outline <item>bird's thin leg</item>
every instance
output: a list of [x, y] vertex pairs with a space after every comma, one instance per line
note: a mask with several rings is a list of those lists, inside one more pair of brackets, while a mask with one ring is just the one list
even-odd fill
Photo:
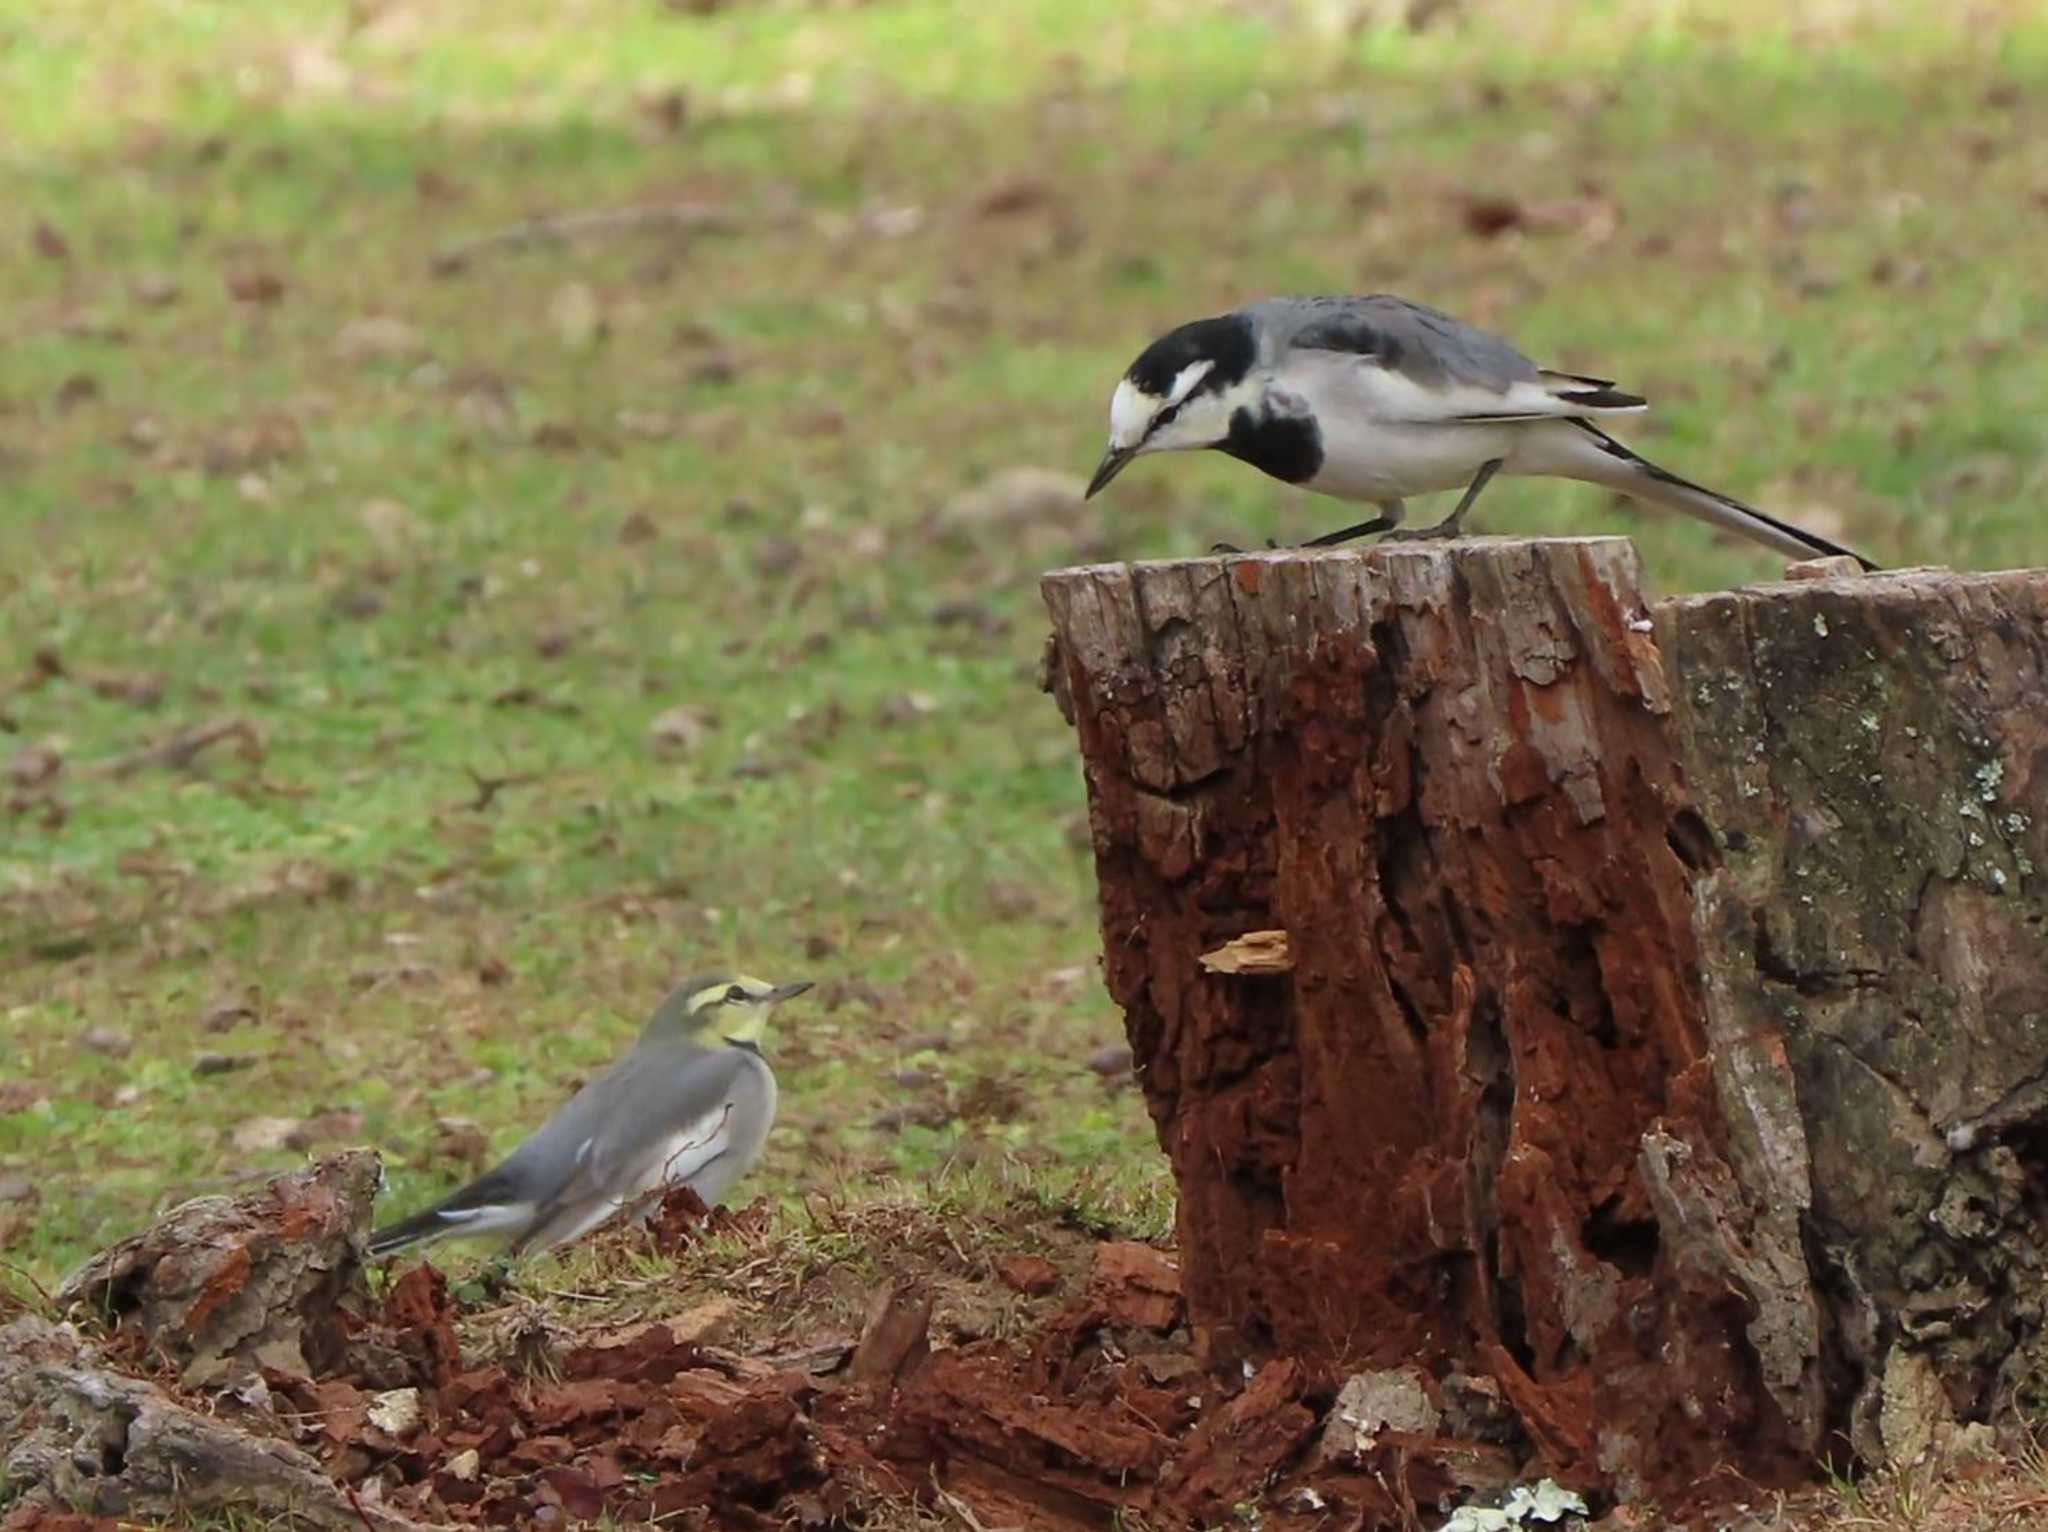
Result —
[[1461, 535], [1461, 521], [1489, 481], [1503, 465], [1503, 459], [1493, 459], [1483, 464], [1452, 513], [1442, 521], [1430, 527], [1405, 531], [1389, 530], [1383, 540], [1445, 540], [1454, 539]]
[[1312, 548], [1333, 546], [1375, 533], [1391, 533], [1399, 526], [1405, 515], [1405, 506], [1401, 500], [1379, 501], [1380, 515], [1367, 521], [1320, 535], [1299, 545], [1304, 548]]

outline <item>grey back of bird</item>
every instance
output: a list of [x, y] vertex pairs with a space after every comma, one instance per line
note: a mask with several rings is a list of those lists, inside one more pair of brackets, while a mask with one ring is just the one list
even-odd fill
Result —
[[1252, 321], [1261, 346], [1260, 363], [1272, 367], [1289, 349], [1329, 351], [1371, 356], [1383, 366], [1429, 388], [1457, 382], [1503, 391], [1515, 382], [1538, 378], [1542, 369], [1508, 342], [1430, 307], [1391, 295], [1288, 297], [1260, 300], [1242, 310]]

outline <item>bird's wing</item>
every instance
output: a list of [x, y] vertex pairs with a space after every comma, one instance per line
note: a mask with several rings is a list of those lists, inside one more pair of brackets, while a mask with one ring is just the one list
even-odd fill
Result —
[[681, 1042], [644, 1045], [621, 1062], [621, 1075], [608, 1095], [605, 1117], [569, 1151], [568, 1173], [549, 1197], [535, 1205], [521, 1248], [536, 1248], [576, 1238], [656, 1189], [689, 1181], [730, 1150], [735, 1137], [736, 1085], [749, 1063], [740, 1049], [709, 1049]]
[[1373, 297], [1275, 300], [1268, 310], [1283, 349], [1356, 358], [1366, 376], [1358, 382], [1377, 417], [1411, 424], [1483, 423], [1636, 412], [1646, 401], [1615, 389], [1609, 381], [1541, 369], [1503, 339], [1425, 306], [1384, 294]]
[[435, 1205], [372, 1235], [368, 1247], [373, 1255], [423, 1240], [511, 1233], [522, 1237], [531, 1227], [539, 1209], [556, 1204], [583, 1172], [584, 1147], [614, 1118], [610, 1103], [628, 1098], [640, 1071], [632, 1067], [645, 1044], [627, 1053], [590, 1080], [498, 1165]]

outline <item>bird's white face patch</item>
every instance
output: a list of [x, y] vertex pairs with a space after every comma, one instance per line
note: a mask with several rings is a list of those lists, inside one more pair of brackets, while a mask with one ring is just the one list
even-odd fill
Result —
[[1126, 379], [1119, 382], [1112, 397], [1110, 412], [1109, 446], [1121, 452], [1136, 447], [1143, 438], [1152, 418], [1165, 402], [1146, 393]]
[[1130, 450], [1145, 442], [1156, 418], [1162, 411], [1183, 405], [1216, 365], [1212, 359], [1201, 359], [1187, 365], [1176, 374], [1164, 398], [1146, 392], [1127, 378], [1119, 382], [1111, 401], [1109, 446], [1115, 451]]
[[1167, 402], [1171, 404], [1179, 404], [1185, 401], [1195, 388], [1215, 368], [1214, 360], [1202, 359], [1191, 363], [1177, 373], [1169, 390]]

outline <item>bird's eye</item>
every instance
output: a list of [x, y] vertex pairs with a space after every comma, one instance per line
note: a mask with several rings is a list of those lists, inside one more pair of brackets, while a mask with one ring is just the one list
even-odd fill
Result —
[[1154, 415], [1146, 427], [1144, 433], [1146, 440], [1157, 434], [1174, 420], [1181, 407], [1181, 403], [1173, 403], [1165, 406]]
[[745, 1002], [749, 997], [746, 991], [739, 985], [734, 985], [729, 987], [723, 999], [727, 1003], [735, 1004]]

